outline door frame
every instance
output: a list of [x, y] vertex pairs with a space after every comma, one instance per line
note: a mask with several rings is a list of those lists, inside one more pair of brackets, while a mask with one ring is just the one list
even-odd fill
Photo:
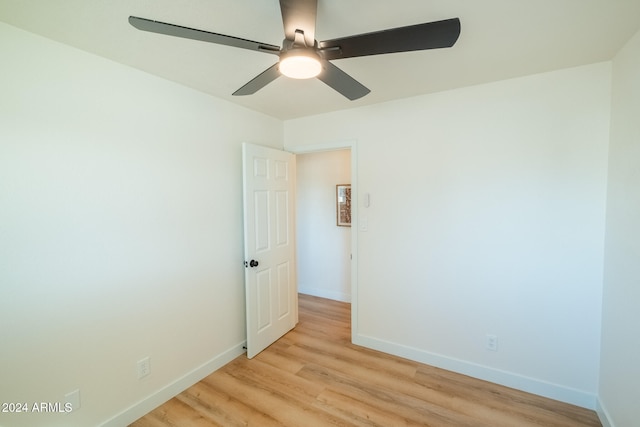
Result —
[[284, 146], [284, 150], [294, 154], [309, 154], [329, 151], [350, 150], [351, 186], [351, 193], [352, 201], [357, 201], [351, 205], [351, 309], [351, 341], [353, 342], [358, 333], [358, 246], [358, 224], [360, 199], [359, 196], [357, 167], [358, 163], [357, 141], [353, 140], [340, 141], [323, 143], [309, 145], [288, 147]]

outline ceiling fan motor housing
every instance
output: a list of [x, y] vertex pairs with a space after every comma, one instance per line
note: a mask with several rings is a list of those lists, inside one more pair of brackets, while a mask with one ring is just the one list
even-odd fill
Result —
[[282, 74], [288, 77], [299, 79], [306, 79], [316, 77], [322, 70], [320, 57], [314, 48], [304, 47], [294, 47], [282, 52], [279, 59], [279, 69]]

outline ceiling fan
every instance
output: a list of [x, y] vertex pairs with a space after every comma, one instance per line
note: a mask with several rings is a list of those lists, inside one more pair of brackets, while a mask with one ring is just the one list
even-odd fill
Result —
[[282, 75], [302, 79], [316, 77], [350, 100], [356, 100], [368, 94], [370, 90], [329, 61], [339, 59], [382, 54], [452, 47], [458, 39], [460, 32], [460, 20], [456, 18], [390, 29], [318, 42], [315, 39], [317, 0], [279, 0], [284, 27], [285, 38], [281, 47], [273, 45], [157, 21], [133, 16], [128, 17], [130, 24], [140, 30], [252, 50], [277, 55], [280, 60], [233, 93], [233, 95], [251, 95]]

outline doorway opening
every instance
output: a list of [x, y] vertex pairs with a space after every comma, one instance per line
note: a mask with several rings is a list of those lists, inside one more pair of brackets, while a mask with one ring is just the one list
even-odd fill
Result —
[[351, 246], [350, 225], [344, 225], [344, 221], [338, 221], [337, 198], [345, 196], [337, 196], [337, 187], [351, 185], [350, 150], [335, 150], [315, 153], [300, 154], [296, 155], [296, 231], [298, 292], [304, 294], [345, 302], [351, 302]]
[[[357, 330], [357, 225], [358, 212], [357, 172], [356, 163], [357, 155], [355, 141], [290, 148], [286, 150], [296, 154], [296, 222], [296, 230], [298, 293], [351, 303], [351, 323], [352, 339]], [[336, 186], [349, 183], [351, 191], [351, 227], [338, 225], [336, 203]]]

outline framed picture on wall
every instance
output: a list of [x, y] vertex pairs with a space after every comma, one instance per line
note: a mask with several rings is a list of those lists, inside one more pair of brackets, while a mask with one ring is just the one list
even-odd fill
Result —
[[344, 226], [351, 227], [351, 188], [350, 184], [341, 184], [336, 186], [336, 206], [337, 222], [337, 226]]

